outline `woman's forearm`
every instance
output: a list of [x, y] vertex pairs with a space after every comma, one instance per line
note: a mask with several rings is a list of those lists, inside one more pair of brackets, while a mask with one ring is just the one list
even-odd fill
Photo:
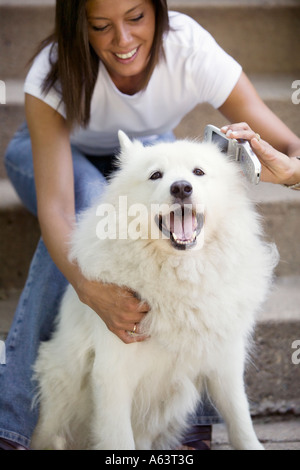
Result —
[[69, 259], [69, 244], [71, 239], [71, 235], [74, 228], [75, 215], [65, 214], [54, 208], [48, 208], [43, 210], [43, 214], [39, 214], [39, 220], [43, 239], [45, 244], [52, 259], [60, 271], [73, 286], [76, 291], [80, 290], [80, 287], [84, 281], [84, 278], [76, 262], [71, 262]]

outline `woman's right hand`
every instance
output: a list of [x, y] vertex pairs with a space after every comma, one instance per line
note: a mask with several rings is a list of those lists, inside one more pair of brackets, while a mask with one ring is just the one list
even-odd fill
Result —
[[[90, 281], [83, 278], [76, 290], [80, 300], [94, 310], [104, 322], [109, 330], [120, 338], [126, 344], [143, 341], [147, 338], [139, 334], [139, 323], [143, 320], [144, 316], [151, 308], [145, 303], [140, 301], [130, 289], [120, 287], [114, 284], [108, 284], [95, 281]], [[132, 334], [133, 330], [136, 334]]]

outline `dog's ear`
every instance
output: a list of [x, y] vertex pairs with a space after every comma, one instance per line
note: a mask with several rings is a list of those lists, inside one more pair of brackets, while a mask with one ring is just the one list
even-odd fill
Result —
[[121, 130], [119, 130], [118, 133], [118, 137], [120, 145], [121, 150], [124, 151], [130, 149], [133, 144], [127, 135]]

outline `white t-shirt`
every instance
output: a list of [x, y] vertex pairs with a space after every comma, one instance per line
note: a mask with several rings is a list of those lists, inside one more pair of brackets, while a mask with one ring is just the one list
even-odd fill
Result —
[[[169, 12], [171, 31], [164, 38], [164, 47], [166, 59], [159, 62], [153, 73], [146, 89], [131, 96], [121, 93], [113, 83], [103, 63], [99, 62], [99, 71], [91, 105], [91, 118], [87, 128], [76, 128], [71, 137], [71, 141], [83, 152], [90, 155], [108, 155], [114, 152], [118, 145], [117, 131], [121, 128], [130, 138], [154, 136], [173, 130], [185, 115], [199, 103], [208, 102], [215, 108], [219, 108], [227, 99], [239, 79], [241, 72], [241, 66], [219, 46], [209, 33], [190, 17], [176, 12]], [[45, 97], [41, 90], [43, 81], [49, 70], [49, 58], [50, 46], [47, 46], [36, 58], [27, 76], [24, 87], [25, 92], [40, 99], [65, 116], [65, 110], [59, 93], [52, 88]]]

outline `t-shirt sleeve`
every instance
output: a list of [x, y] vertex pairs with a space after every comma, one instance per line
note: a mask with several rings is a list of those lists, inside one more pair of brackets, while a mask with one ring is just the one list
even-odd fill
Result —
[[50, 62], [51, 44], [43, 49], [35, 59], [29, 71], [25, 80], [24, 87], [24, 92], [38, 98], [47, 104], [58, 112], [65, 118], [65, 108], [64, 104], [61, 99], [61, 95], [57, 87], [52, 87], [47, 93], [43, 92], [43, 83], [50, 69]]
[[190, 78], [198, 102], [207, 102], [217, 109], [226, 101], [239, 79], [242, 71], [242, 67], [238, 62], [219, 46], [211, 34], [194, 21], [190, 19], [190, 31], [189, 29], [190, 40], [193, 45], [190, 50], [186, 63], [186, 70]]

